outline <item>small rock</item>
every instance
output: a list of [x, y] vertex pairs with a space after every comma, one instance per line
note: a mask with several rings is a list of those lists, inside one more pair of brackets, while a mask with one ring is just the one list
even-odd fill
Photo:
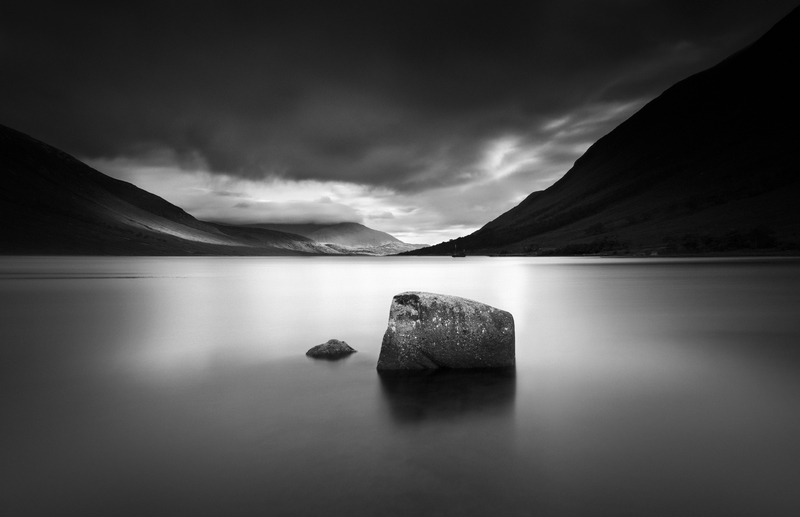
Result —
[[324, 343], [313, 347], [307, 351], [306, 355], [316, 358], [321, 358], [334, 359], [343, 357], [356, 352], [353, 348], [349, 346], [346, 342], [335, 339], [331, 339]]
[[450, 368], [487, 368], [510, 367], [515, 365], [515, 345], [514, 320], [510, 313], [479, 302], [458, 297], [424, 292], [405, 292], [395, 296], [392, 301], [387, 329], [384, 335], [377, 370], [400, 370]]

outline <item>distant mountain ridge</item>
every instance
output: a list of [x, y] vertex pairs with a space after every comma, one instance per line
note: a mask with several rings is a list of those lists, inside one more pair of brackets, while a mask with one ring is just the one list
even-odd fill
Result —
[[[0, 125], [0, 245], [0, 254], [153, 255], [293, 255], [316, 254], [386, 254], [379, 249], [352, 249], [324, 244], [300, 235], [264, 228], [244, 227], [199, 221], [178, 207], [157, 196], [126, 182], [109, 177], [83, 163], [66, 153], [13, 129]], [[366, 235], [374, 231], [362, 226]], [[400, 247], [399, 251], [414, 249]]]
[[403, 244], [400, 240], [387, 233], [372, 229], [356, 222], [344, 222], [332, 224], [260, 224], [251, 226], [301, 235], [320, 243], [335, 244], [346, 246], [360, 246], [364, 247], [381, 246], [388, 244]]
[[391, 255], [415, 250], [424, 247], [423, 245], [405, 243], [387, 233], [369, 228], [359, 223], [347, 222], [329, 224], [317, 223], [300, 224], [266, 223], [251, 226], [301, 235], [310, 239], [319, 244], [323, 244], [334, 250], [344, 253], [366, 255]]
[[416, 254], [451, 254], [454, 245], [471, 253], [554, 253], [573, 254], [632, 250], [685, 252], [798, 247], [800, 240], [800, 162], [797, 151], [800, 138], [800, 80], [795, 68], [800, 59], [800, 7], [781, 20], [759, 40], [711, 68], [675, 84], [589, 148], [564, 177], [546, 190], [532, 193], [517, 206], [466, 237], [420, 250]]

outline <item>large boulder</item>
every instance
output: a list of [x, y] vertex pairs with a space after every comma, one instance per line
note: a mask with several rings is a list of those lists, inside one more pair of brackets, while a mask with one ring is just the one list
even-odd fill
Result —
[[331, 339], [324, 343], [313, 347], [306, 352], [306, 355], [314, 358], [333, 359], [338, 359], [356, 352], [353, 348], [349, 346], [346, 342], [335, 339]]
[[404, 292], [393, 297], [387, 329], [384, 335], [377, 370], [411, 370], [445, 368], [486, 368], [509, 367], [515, 365], [515, 339], [513, 318], [510, 313], [473, 300], [452, 296], [421, 292]]

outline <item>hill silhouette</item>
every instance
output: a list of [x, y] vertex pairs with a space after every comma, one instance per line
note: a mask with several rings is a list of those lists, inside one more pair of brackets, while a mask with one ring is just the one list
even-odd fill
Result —
[[455, 246], [470, 253], [495, 253], [572, 254], [623, 251], [669, 252], [730, 251], [753, 249], [797, 248], [800, 241], [800, 163], [798, 159], [800, 86], [795, 64], [800, 60], [800, 8], [794, 10], [754, 43], [711, 68], [675, 84], [589, 148], [560, 180], [546, 190], [532, 193], [517, 206], [470, 235], [411, 253], [416, 254], [450, 254]]

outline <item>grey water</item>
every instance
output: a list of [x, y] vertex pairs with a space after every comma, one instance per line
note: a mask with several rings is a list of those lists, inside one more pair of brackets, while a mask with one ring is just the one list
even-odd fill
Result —
[[[794, 259], [402, 258], [89, 258], [0, 257], [0, 512], [4, 515], [544, 515], [798, 515], [800, 508], [800, 261]], [[469, 297], [511, 312], [516, 320], [516, 371], [493, 374], [449, 372], [403, 378], [379, 375], [375, 368], [392, 295], [411, 289]], [[340, 362], [305, 358], [305, 350], [330, 338], [344, 339], [359, 352]]]

